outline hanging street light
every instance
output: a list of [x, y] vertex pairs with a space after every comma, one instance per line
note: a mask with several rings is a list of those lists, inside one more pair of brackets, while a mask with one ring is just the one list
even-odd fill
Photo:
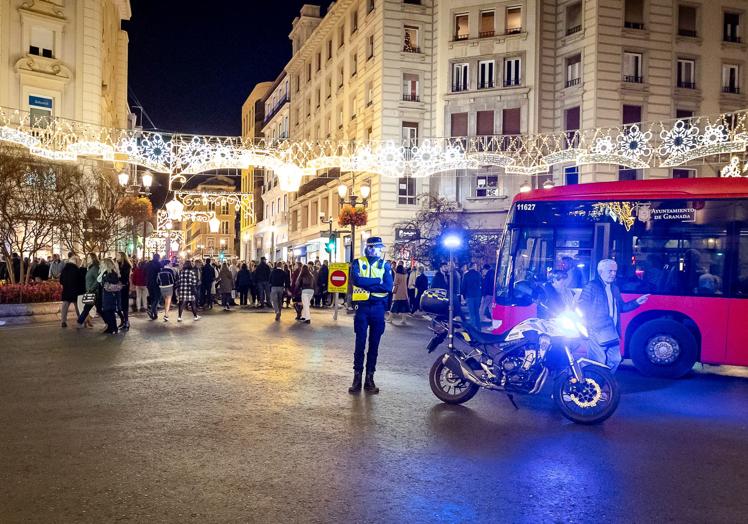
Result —
[[210, 232], [213, 233], [218, 233], [220, 228], [220, 221], [215, 215], [208, 221]]
[[147, 170], [143, 173], [143, 174], [141, 178], [144, 188], [149, 189], [151, 188], [153, 180], [153, 176], [151, 172]]
[[169, 218], [173, 220], [180, 220], [182, 216], [184, 209], [184, 205], [179, 201], [175, 198], [170, 201], [165, 205], [167, 212]]

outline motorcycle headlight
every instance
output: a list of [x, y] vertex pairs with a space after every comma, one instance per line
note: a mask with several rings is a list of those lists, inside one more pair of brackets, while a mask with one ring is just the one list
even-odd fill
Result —
[[577, 322], [576, 327], [579, 332], [583, 337], [588, 338], [589, 334], [587, 329], [582, 323], [578, 323]]

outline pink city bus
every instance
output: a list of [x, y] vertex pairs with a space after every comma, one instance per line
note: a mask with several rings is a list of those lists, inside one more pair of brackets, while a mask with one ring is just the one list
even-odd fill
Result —
[[500, 245], [493, 316], [497, 333], [506, 331], [524, 319], [536, 314], [536, 306], [513, 293], [515, 283], [521, 281], [543, 283], [551, 269], [562, 268], [568, 271], [570, 287], [578, 289], [596, 275], [596, 265], [603, 258], [614, 258], [618, 264], [618, 284], [626, 301], [648, 292], [651, 296], [646, 304], [622, 316], [622, 350], [645, 375], [676, 377], [685, 375], [696, 362], [748, 366], [748, 178], [699, 178], [580, 184], [528, 192], [515, 198]]

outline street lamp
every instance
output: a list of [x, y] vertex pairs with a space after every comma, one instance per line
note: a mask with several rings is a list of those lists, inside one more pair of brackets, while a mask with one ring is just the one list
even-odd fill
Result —
[[210, 232], [213, 233], [218, 233], [220, 226], [220, 221], [215, 215], [208, 221]]
[[454, 310], [454, 296], [453, 292], [454, 284], [454, 250], [462, 246], [462, 238], [460, 235], [453, 233], [449, 233], [442, 239], [442, 243], [449, 251], [449, 257], [450, 261], [449, 268], [449, 310], [448, 333], [449, 342], [448, 346], [450, 350], [453, 349], [453, 336], [454, 330], [453, 326]]
[[543, 184], [543, 189], [551, 189], [554, 187], [554, 183], [551, 179], [547, 179]]
[[[371, 192], [371, 187], [367, 184], [362, 184], [359, 188], [361, 196], [360, 200], [358, 195], [352, 194], [348, 195], [348, 187], [345, 183], [341, 183], [338, 187], [338, 194], [343, 204], [348, 196], [348, 202], [354, 209], [359, 204], [366, 205]], [[350, 264], [354, 263], [355, 256], [356, 232], [356, 228], [355, 224], [351, 224], [351, 237], [350, 260]], [[352, 290], [352, 285], [350, 280], [346, 297], [350, 314], [353, 311], [351, 298]], [[355, 187], [355, 177], [352, 182]]]
[[524, 182], [520, 187], [520, 190], [519, 188], [520, 193], [526, 193], [530, 191], [531, 191], [531, 187], [529, 183], [528, 182]]
[[182, 216], [184, 210], [184, 206], [175, 196], [173, 200], [169, 201], [165, 206], [169, 218], [173, 220], [180, 220]]
[[141, 179], [143, 187], [147, 190], [150, 190], [153, 180], [153, 176], [151, 172], [147, 170], [143, 173]]
[[123, 171], [118, 175], [118, 179], [120, 186], [125, 187], [128, 185], [129, 179], [129, 175], [127, 172]]

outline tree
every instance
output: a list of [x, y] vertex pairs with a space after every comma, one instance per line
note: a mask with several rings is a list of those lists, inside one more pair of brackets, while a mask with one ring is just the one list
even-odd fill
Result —
[[[72, 165], [44, 161], [32, 156], [24, 149], [14, 146], [0, 146], [0, 248], [7, 263], [11, 283], [28, 283], [31, 273], [29, 264], [24, 263], [24, 256], [28, 256], [30, 263], [41, 249], [51, 244], [64, 222], [64, 216], [61, 210], [61, 203], [75, 197], [70, 182], [75, 177], [77, 168]], [[21, 259], [17, 275], [11, 261], [13, 253], [18, 253]]]

